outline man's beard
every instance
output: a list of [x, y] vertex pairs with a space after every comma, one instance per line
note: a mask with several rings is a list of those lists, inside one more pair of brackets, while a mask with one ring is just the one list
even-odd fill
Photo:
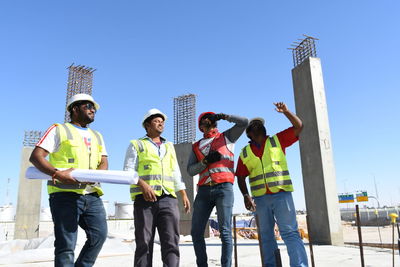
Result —
[[80, 121], [85, 123], [88, 124], [92, 123], [94, 120], [95, 116], [91, 117], [88, 115], [84, 114], [80, 114], [79, 118], [78, 118]]

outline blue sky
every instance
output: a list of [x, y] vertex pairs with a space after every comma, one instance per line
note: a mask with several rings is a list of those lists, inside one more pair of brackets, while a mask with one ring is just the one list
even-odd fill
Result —
[[[289, 126], [289, 121], [274, 111], [272, 102], [285, 101], [291, 110], [295, 110], [291, 77], [292, 61], [290, 45], [304, 34], [318, 37], [317, 50], [322, 62], [339, 192], [365, 190], [375, 195], [373, 176], [375, 176], [381, 204], [400, 203], [399, 162], [400, 143], [396, 138], [400, 130], [398, 117], [400, 44], [399, 5], [398, 1], [230, 1], [71, 1], [2, 1], [0, 5], [0, 30], [2, 34], [0, 46], [0, 71], [2, 102], [0, 111], [5, 119], [0, 136], [1, 144], [0, 205], [6, 201], [7, 178], [12, 178], [9, 188], [11, 201], [16, 204], [21, 151], [24, 130], [44, 130], [53, 123], [63, 121], [68, 66], [72, 63], [95, 67], [93, 95], [102, 106], [92, 127], [103, 133], [109, 151], [110, 169], [121, 170], [128, 141], [144, 134], [140, 124], [143, 114], [152, 107], [157, 107], [173, 118], [173, 97], [188, 93], [197, 94], [197, 115], [206, 110], [250, 117], [261, 116], [266, 119], [268, 132], [274, 133]], [[289, 163], [295, 187], [294, 197], [297, 208], [305, 208], [298, 144], [287, 150]], [[107, 201], [129, 202], [129, 189], [122, 186], [105, 185]], [[173, 140], [173, 119], [166, 122], [165, 137]], [[243, 210], [242, 197], [236, 194], [235, 211]], [[236, 153], [248, 142], [243, 135], [237, 144]], [[221, 131], [230, 126], [226, 123], [220, 123]], [[48, 205], [45, 192], [42, 203]]]

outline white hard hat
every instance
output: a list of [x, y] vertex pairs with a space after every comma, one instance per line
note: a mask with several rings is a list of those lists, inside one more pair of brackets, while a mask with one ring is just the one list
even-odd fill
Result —
[[96, 102], [94, 100], [92, 96], [87, 94], [76, 94], [69, 98], [67, 104], [67, 109], [74, 103], [80, 101], [89, 101], [93, 103], [95, 107], [96, 110], [99, 110], [100, 108], [99, 104]]
[[144, 124], [146, 120], [147, 119], [151, 116], [153, 115], [160, 114], [163, 118], [165, 122], [167, 120], [167, 116], [164, 113], [159, 110], [155, 108], [153, 108], [148, 111], [147, 112], [144, 116], [142, 121], [142, 125], [144, 129], [145, 127], [145, 125]]
[[252, 118], [249, 122], [249, 126], [253, 121], [261, 121], [263, 125], [265, 124], [265, 120], [263, 118], [259, 117], [254, 117], [256, 118]]

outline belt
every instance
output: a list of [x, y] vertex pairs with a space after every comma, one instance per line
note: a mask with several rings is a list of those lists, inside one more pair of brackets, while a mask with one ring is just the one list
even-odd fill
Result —
[[213, 181], [211, 181], [206, 183], [205, 183], [201, 186], [214, 186], [220, 184]]

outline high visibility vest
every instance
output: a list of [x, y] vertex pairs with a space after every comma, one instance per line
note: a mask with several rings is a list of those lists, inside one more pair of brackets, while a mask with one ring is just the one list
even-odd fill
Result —
[[[209, 176], [213, 182], [217, 183], [221, 183], [228, 182], [234, 184], [234, 155], [228, 148], [226, 144], [225, 135], [221, 133], [219, 133], [214, 139], [211, 144], [210, 151], [214, 150], [219, 152], [221, 155], [221, 160], [214, 163], [209, 164], [200, 174], [198, 185], [200, 186], [204, 184], [208, 180]], [[199, 161], [203, 160], [206, 155], [201, 151], [200, 146], [200, 140], [193, 145], [193, 150], [198, 160]]]
[[[166, 153], [162, 159], [160, 157], [157, 152], [152, 146], [154, 146], [150, 141], [145, 138], [133, 140], [131, 142], [137, 152], [138, 160], [138, 177], [148, 183], [154, 191], [156, 196], [161, 196], [164, 188], [168, 193], [174, 197], [176, 197], [174, 183], [173, 171], [176, 166], [176, 157], [175, 150], [171, 142], [165, 142], [166, 149]], [[136, 185], [130, 185], [130, 193], [132, 201], [134, 201], [137, 195], [142, 194], [141, 188]]]
[[[100, 133], [89, 128], [88, 130], [91, 136], [91, 151], [89, 152], [85, 143], [81, 135], [75, 127], [69, 123], [63, 124], [56, 124], [56, 133], [59, 137], [60, 141], [60, 146], [58, 152], [50, 153], [49, 158], [49, 162], [56, 168], [65, 168], [88, 169], [97, 169], [101, 161], [103, 145], [103, 140]], [[50, 194], [58, 192], [74, 192], [78, 194], [85, 194], [86, 184], [66, 184], [58, 183], [54, 184], [50, 179], [47, 184], [48, 193]], [[104, 195], [103, 191], [100, 186], [93, 186], [99, 196]]]
[[293, 186], [289, 174], [286, 157], [281, 147], [278, 137], [275, 135], [266, 139], [263, 155], [261, 158], [257, 157], [251, 150], [250, 144], [243, 148], [240, 157], [243, 163], [247, 168], [249, 172], [249, 180], [251, 191], [253, 196], [263, 196], [267, 191], [267, 187], [273, 193], [279, 192], [280, 190], [289, 191], [289, 192], [293, 191]]

